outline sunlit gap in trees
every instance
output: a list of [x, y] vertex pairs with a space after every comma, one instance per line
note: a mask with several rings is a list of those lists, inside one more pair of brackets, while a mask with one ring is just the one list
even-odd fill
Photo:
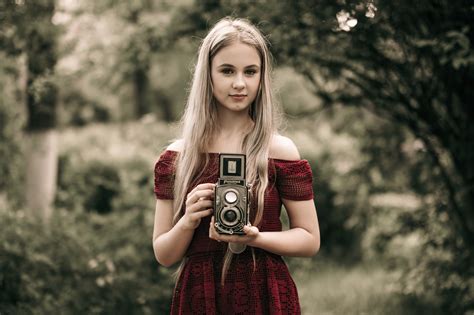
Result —
[[[336, 14], [336, 18], [338, 22], [339, 26], [338, 25], [338, 30], [342, 30], [348, 32], [357, 25], [358, 21], [358, 19], [350, 15], [352, 14], [344, 10], [341, 10]], [[366, 6], [365, 16], [368, 18], [373, 18], [375, 17], [375, 13], [377, 9], [374, 4], [370, 2]], [[351, 13], [354, 14], [354, 12]]]

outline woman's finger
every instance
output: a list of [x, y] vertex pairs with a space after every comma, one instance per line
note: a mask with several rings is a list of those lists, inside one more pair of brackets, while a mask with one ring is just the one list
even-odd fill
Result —
[[191, 204], [196, 202], [201, 199], [207, 199], [211, 198], [212, 199], [214, 192], [215, 191], [207, 189], [205, 190], [201, 190], [197, 191], [190, 195], [188, 199], [186, 200], [186, 204]]
[[209, 234], [209, 238], [214, 239], [215, 239], [217, 232], [215, 230], [214, 221], [215, 223], [214, 218], [214, 216], [212, 216], [210, 221]]
[[259, 229], [255, 226], [244, 226], [243, 230], [247, 236], [255, 236], [259, 233]]
[[213, 213], [213, 209], [212, 208], [208, 208], [208, 209], [201, 211], [190, 214], [191, 219], [196, 220], [196, 221], [201, 219], [212, 214]]
[[214, 216], [211, 217], [209, 232], [209, 238], [210, 238], [219, 242], [221, 242], [221, 235], [216, 231], [214, 223], [215, 223]]
[[203, 190], [211, 190], [213, 191], [215, 187], [215, 184], [211, 183], [203, 183], [205, 184], [200, 184], [195, 187], [189, 194], [188, 192], [187, 198], [190, 198], [196, 191]]
[[253, 240], [255, 236], [259, 233], [259, 229], [254, 226], [244, 226], [245, 235], [233, 235], [219, 234], [215, 228], [215, 219], [213, 215], [210, 221], [209, 234], [209, 238], [216, 240], [219, 242], [236, 243], [246, 244]]
[[198, 212], [204, 209], [213, 208], [213, 200], [203, 199], [187, 206], [186, 208], [186, 212]]

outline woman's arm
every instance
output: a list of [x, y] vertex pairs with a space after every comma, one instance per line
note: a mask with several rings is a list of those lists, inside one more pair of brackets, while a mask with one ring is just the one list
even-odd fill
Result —
[[290, 220], [290, 229], [285, 231], [277, 232], [261, 232], [256, 235], [253, 240], [248, 243], [251, 246], [258, 247], [276, 254], [286, 256], [298, 256], [307, 257], [315, 255], [319, 251], [320, 245], [320, 237], [318, 221], [316, 211], [313, 200], [299, 201], [283, 200], [286, 209]]
[[203, 217], [210, 215], [212, 212], [212, 200], [214, 192], [214, 184], [209, 183], [196, 186], [187, 196], [185, 213], [175, 225], [172, 224], [173, 218], [173, 200], [164, 200], [158, 199], [156, 203], [153, 238], [153, 247], [156, 259], [161, 264], [167, 267], [172, 265], [182, 259], [185, 254], [193, 236], [195, 230]]
[[210, 233], [210, 238], [220, 241], [246, 244], [250, 246], [257, 247], [276, 254], [284, 256], [292, 256], [309, 257], [314, 255], [319, 251], [320, 245], [320, 237], [318, 221], [316, 211], [313, 200], [300, 201], [282, 200], [289, 216], [290, 224], [290, 229], [285, 231], [273, 232], [259, 232], [258, 228], [254, 226], [247, 226], [243, 228], [246, 235], [242, 236], [238, 235], [232, 236], [228, 235], [218, 234], [213, 225], [214, 220], [211, 220]]

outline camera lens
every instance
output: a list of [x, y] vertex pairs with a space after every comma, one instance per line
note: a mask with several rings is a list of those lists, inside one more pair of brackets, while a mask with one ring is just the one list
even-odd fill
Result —
[[238, 197], [237, 198], [237, 194], [233, 191], [228, 191], [227, 193], [226, 191], [225, 198], [226, 202], [227, 202], [231, 204], [236, 202]]
[[232, 207], [234, 208], [226, 208], [222, 210], [219, 215], [219, 218], [223, 225], [227, 226], [228, 227], [233, 227], [239, 223], [241, 219], [241, 214], [239, 210], [239, 209]]
[[236, 212], [234, 211], [226, 211], [224, 215], [226, 221], [229, 222], [234, 222], [236, 220], [237, 216]]

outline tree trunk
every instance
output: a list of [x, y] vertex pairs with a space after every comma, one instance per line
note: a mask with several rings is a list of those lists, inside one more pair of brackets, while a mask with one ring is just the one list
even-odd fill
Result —
[[52, 206], [54, 201], [56, 189], [57, 170], [58, 160], [58, 154], [57, 133], [55, 129], [51, 129], [44, 131], [38, 131], [29, 133], [27, 155], [26, 178], [26, 207], [31, 210], [47, 222], [50, 218], [52, 214]]
[[141, 118], [141, 117], [149, 112], [149, 103], [148, 105], [149, 99], [148, 95], [149, 87], [149, 80], [148, 75], [145, 69], [138, 67], [134, 70], [133, 83], [134, 87], [135, 109], [135, 114], [137, 119]]
[[172, 122], [175, 120], [173, 108], [172, 103], [168, 96], [161, 90], [156, 90], [153, 95], [154, 95], [153, 101], [154, 103], [155, 104], [161, 108], [162, 116], [163, 120], [167, 122]]

